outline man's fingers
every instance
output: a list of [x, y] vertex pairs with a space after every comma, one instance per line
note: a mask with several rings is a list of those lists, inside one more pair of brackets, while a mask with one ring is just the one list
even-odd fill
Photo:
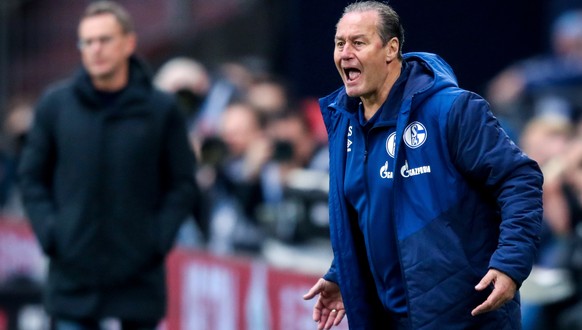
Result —
[[305, 300], [309, 300], [317, 295], [319, 295], [314, 307], [312, 316], [317, 325], [317, 330], [330, 329], [335, 325], [339, 325], [344, 317], [345, 313], [339, 290], [335, 284], [329, 284], [325, 279], [321, 278], [303, 297]]
[[336, 323], [336, 319], [338, 315], [338, 311], [336, 309], [332, 309], [327, 315], [327, 319], [325, 323], [324, 329], [331, 329], [332, 326]]
[[492, 310], [493, 303], [491, 302], [489, 298], [485, 301], [485, 302], [478, 306], [474, 309], [472, 310], [471, 315], [474, 316], [487, 312], [491, 310]]
[[323, 285], [322, 281], [324, 281], [323, 279], [319, 279], [317, 283], [305, 294], [304, 293], [303, 299], [306, 300], [310, 300], [322, 291]]
[[475, 287], [476, 291], [481, 291], [493, 284], [493, 289], [484, 303], [476, 307], [471, 313], [472, 315], [476, 315], [494, 310], [500, 307], [506, 302], [514, 297], [516, 290], [516, 284], [509, 276], [495, 269], [490, 269], [482, 279]]
[[500, 307], [506, 302], [510, 300], [514, 297], [516, 290], [516, 284], [509, 276], [495, 269], [490, 269], [482, 279], [475, 287], [476, 291], [481, 291], [488, 287], [493, 283], [493, 289], [487, 298], [485, 302], [473, 309], [471, 313], [473, 316], [498, 309]]
[[343, 310], [339, 310], [337, 315], [335, 319], [334, 325], [337, 326], [340, 324], [343, 319], [345, 315], [345, 310], [341, 309]]
[[488, 272], [475, 287], [475, 288], [477, 291], [481, 291], [488, 287], [494, 279], [494, 275], [490, 272]]
[[332, 328], [332, 326], [338, 326], [342, 321], [345, 316], [345, 310], [338, 310], [332, 309], [329, 313], [325, 314], [322, 314], [322, 317], [318, 325], [318, 330], [323, 329], [327, 330]]
[[475, 308], [471, 313], [473, 316], [494, 310], [500, 307], [505, 301], [503, 298], [503, 290], [498, 288], [494, 288], [494, 289], [488, 297], [485, 302]]
[[312, 287], [307, 293], [303, 295], [303, 299], [305, 300], [309, 300], [313, 298], [314, 297], [318, 294], [318, 292], [315, 287]]
[[318, 330], [329, 329], [331, 326], [326, 325], [329, 323], [330, 316], [329, 313], [327, 313], [323, 312], [322, 314], [321, 312], [321, 316], [319, 320], [317, 320], [318, 324]]
[[474, 316], [484, 313], [492, 311], [498, 309], [504, 302], [500, 300], [493, 301], [489, 299], [487, 299], [484, 303], [476, 307], [471, 313]]
[[322, 305], [319, 299], [313, 309], [313, 312], [312, 317], [315, 322], [319, 322], [321, 321], [322, 313]]

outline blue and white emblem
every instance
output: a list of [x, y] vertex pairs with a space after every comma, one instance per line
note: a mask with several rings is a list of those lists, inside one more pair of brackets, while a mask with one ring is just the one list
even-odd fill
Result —
[[394, 158], [395, 152], [396, 142], [395, 140], [396, 134], [394, 131], [393, 133], [389, 135], [386, 141], [386, 150], [389, 156], [393, 158]]
[[407, 126], [404, 132], [404, 136], [403, 136], [405, 144], [412, 149], [420, 147], [427, 139], [427, 131], [425, 127], [421, 122], [415, 121]]

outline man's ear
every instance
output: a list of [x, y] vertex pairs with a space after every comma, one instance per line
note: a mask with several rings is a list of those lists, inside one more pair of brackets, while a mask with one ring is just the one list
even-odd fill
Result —
[[386, 61], [389, 62], [393, 61], [394, 59], [398, 57], [400, 46], [398, 39], [396, 37], [392, 37], [388, 42], [386, 46]]
[[137, 37], [135, 33], [131, 32], [127, 34], [126, 33], [125, 38], [126, 38], [125, 51], [128, 56], [132, 55], [135, 51], [137, 47]]

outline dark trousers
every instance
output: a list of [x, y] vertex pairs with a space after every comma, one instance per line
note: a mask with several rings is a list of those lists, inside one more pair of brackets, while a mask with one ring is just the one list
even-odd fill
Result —
[[396, 321], [397, 326], [396, 327], [397, 330], [410, 330], [410, 327], [408, 318], [401, 318]]
[[[77, 320], [57, 318], [58, 319], [53, 320], [51, 328], [53, 330], [103, 330], [101, 324], [101, 320]], [[157, 327], [157, 322], [139, 322], [133, 321], [121, 320], [121, 330], [155, 330]]]
[[395, 315], [391, 313], [390, 312], [389, 317], [393, 325], [395, 330], [409, 330], [411, 329], [409, 321], [410, 321], [407, 315]]

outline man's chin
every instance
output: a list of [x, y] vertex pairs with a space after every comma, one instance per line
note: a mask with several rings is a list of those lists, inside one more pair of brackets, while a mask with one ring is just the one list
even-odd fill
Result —
[[347, 86], [345, 86], [346, 94], [350, 97], [360, 97], [361, 95], [361, 93], [357, 90], [355, 88], [351, 88]]
[[93, 70], [88, 70], [89, 75], [93, 78], [95, 79], [102, 80], [106, 80], [113, 75], [110, 70], [96, 69], [91, 69]]

